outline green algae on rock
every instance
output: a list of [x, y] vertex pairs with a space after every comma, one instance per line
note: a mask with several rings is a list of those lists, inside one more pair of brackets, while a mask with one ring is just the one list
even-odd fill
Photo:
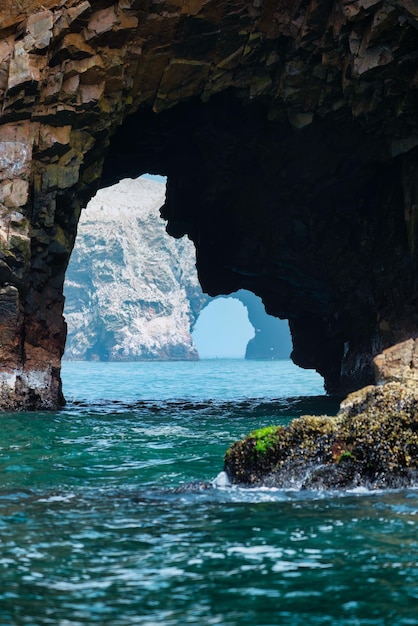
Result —
[[267, 427], [251, 433], [244, 439], [233, 444], [225, 454], [225, 470], [233, 484], [287, 488], [291, 487], [321, 489], [366, 487], [371, 488], [397, 488], [416, 484], [418, 477], [418, 389], [411, 383], [390, 382], [382, 386], [369, 386], [348, 396], [336, 416], [303, 416], [294, 420], [287, 426]]

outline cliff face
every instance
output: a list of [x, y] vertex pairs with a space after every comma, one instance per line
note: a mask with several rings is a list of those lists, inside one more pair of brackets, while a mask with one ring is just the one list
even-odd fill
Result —
[[168, 236], [158, 212], [165, 199], [165, 184], [144, 179], [126, 180], [117, 185], [100, 191], [90, 202], [81, 215], [77, 240], [66, 276], [65, 291], [68, 332], [65, 358], [87, 360], [197, 359], [198, 355], [191, 336], [191, 330], [200, 312], [210, 299], [203, 294], [198, 282], [195, 264], [195, 250], [191, 241], [186, 238], [176, 240]]
[[270, 313], [290, 319], [296, 363], [322, 372], [331, 391], [355, 388], [372, 380], [372, 357], [383, 348], [417, 334], [416, 254], [418, 178], [417, 34], [418, 14], [415, 0], [250, 1], [186, 0], [104, 0], [20, 1], [4, 0], [0, 9], [0, 313], [1, 405], [10, 408], [56, 407], [61, 401], [59, 370], [65, 339], [62, 291], [65, 271], [74, 241], [80, 210], [100, 185], [149, 171], [169, 176], [164, 214], [174, 237], [187, 233], [196, 245], [199, 276], [204, 290], [213, 295], [247, 288], [262, 297]]

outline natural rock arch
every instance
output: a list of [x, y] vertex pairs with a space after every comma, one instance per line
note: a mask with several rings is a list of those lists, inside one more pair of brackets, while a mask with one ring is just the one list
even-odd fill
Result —
[[378, 133], [369, 134], [358, 121], [349, 116], [325, 117], [303, 129], [296, 129], [286, 120], [270, 121], [264, 103], [242, 104], [233, 93], [227, 92], [213, 98], [206, 104], [193, 100], [162, 113], [139, 112], [126, 120], [115, 136], [105, 164], [103, 178], [112, 181], [118, 177], [118, 170], [149, 167], [158, 169], [168, 176], [166, 203], [161, 213], [168, 221], [168, 231], [175, 236], [189, 235], [196, 245], [199, 278], [204, 290], [211, 295], [233, 292], [242, 287], [262, 296], [268, 313], [289, 319], [294, 343], [293, 358], [297, 364], [318, 370], [324, 377], [328, 390], [337, 392], [371, 382], [373, 356], [388, 342], [394, 342], [404, 332], [404, 306], [414, 288], [412, 274], [414, 261], [409, 253], [404, 210], [402, 159], [390, 158], [384, 137]]
[[65, 340], [62, 289], [66, 266], [75, 238], [79, 211], [100, 185], [120, 176], [152, 171], [169, 175], [164, 214], [175, 237], [186, 232], [196, 243], [201, 284], [210, 294], [227, 293], [242, 287], [261, 295], [269, 313], [290, 319], [294, 345], [293, 359], [302, 366], [316, 368], [325, 378], [329, 390], [340, 391], [371, 381], [371, 357], [384, 347], [417, 334], [416, 303], [416, 222], [418, 153], [417, 104], [417, 9], [413, 0], [335, 0], [316, 2], [279, 0], [223, 2], [215, 0], [109, 0], [21, 1], [5, 0], [0, 11], [0, 216], [1, 220], [0, 311], [1, 406], [12, 409], [54, 407], [61, 403], [60, 362]]

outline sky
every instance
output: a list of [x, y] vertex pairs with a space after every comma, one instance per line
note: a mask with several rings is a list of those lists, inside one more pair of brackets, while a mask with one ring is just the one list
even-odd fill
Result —
[[142, 178], [146, 178], [158, 182], [166, 183], [167, 180], [165, 176], [148, 174], [144, 174], [142, 177]]
[[254, 329], [249, 321], [246, 307], [239, 301], [233, 298], [218, 298], [211, 302], [200, 314], [192, 334], [194, 342], [198, 351], [200, 358], [244, 358], [248, 341], [254, 336]]

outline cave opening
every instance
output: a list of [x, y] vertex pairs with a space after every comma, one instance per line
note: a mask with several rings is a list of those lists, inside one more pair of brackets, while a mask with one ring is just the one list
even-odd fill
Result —
[[165, 233], [165, 224], [157, 212], [164, 200], [166, 179], [161, 176], [146, 174], [138, 179], [125, 179], [107, 189], [101, 189], [82, 212], [75, 246], [67, 271], [65, 285], [65, 314], [68, 330], [64, 360], [110, 361], [161, 360], [192, 360], [196, 358], [213, 358], [288, 359], [291, 351], [291, 341], [287, 322], [268, 316], [260, 299], [250, 292], [243, 290], [226, 297], [213, 298], [203, 293], [197, 279], [194, 244], [187, 238], [175, 239]]
[[250, 291], [240, 290], [228, 296], [219, 296], [211, 299], [201, 312], [196, 322], [192, 333], [200, 358], [243, 358], [257, 360], [268, 360], [289, 359], [292, 348], [291, 337], [287, 320], [281, 320], [266, 313], [261, 299]]
[[201, 359], [220, 358], [243, 358], [249, 341], [255, 336], [254, 328], [248, 318], [248, 312], [242, 302], [232, 297], [219, 297], [210, 301], [200, 313], [192, 332], [193, 339]]
[[186, 233], [196, 246], [198, 276], [204, 292], [212, 296], [227, 295], [243, 289], [260, 296], [268, 313], [278, 318], [289, 320], [293, 343], [292, 360], [303, 368], [314, 369], [322, 375], [328, 392], [340, 394], [373, 382], [372, 358], [395, 333], [387, 319], [400, 311], [410, 285], [410, 258], [407, 253], [402, 184], [402, 160], [393, 156], [386, 137], [375, 127], [372, 133], [363, 118], [355, 119], [346, 107], [305, 121], [290, 120], [285, 107], [270, 108], [266, 101], [245, 102], [231, 89], [203, 101], [194, 98], [158, 113], [143, 108], [125, 119], [112, 138], [104, 165], [102, 184], [114, 183], [123, 175], [163, 172], [167, 177], [167, 194], [161, 213], [167, 221], [167, 232], [178, 239]]
[[167, 13], [164, 3], [102, 3], [105, 13], [81, 1], [82, 14], [67, 22], [63, 14], [51, 28], [52, 14], [11, 16], [4, 46], [1, 187], [2, 238], [2, 367], [4, 382], [4, 406], [60, 405], [60, 363], [65, 341], [62, 287], [81, 207], [101, 185], [106, 186], [124, 177], [158, 172], [169, 177], [163, 213], [175, 238], [187, 234], [196, 245], [199, 279], [205, 292], [213, 296], [245, 289], [261, 297], [270, 315], [289, 320], [293, 344], [292, 359], [300, 366], [321, 372], [329, 392], [344, 393], [373, 382], [373, 357], [379, 352], [417, 334], [417, 183], [418, 145], [416, 125], [416, 26], [410, 0], [391, 3], [374, 2], [355, 13], [317, 10], [308, 1], [276, 15], [275, 2], [240, 4], [240, 8], [209, 2], [175, 3]]

